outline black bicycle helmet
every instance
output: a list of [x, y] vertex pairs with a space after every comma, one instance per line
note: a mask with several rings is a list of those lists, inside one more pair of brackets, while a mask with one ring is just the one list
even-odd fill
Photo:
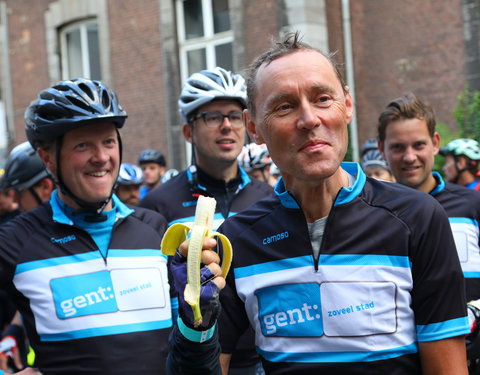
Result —
[[5, 172], [1, 188], [4, 189], [14, 189], [20, 191], [27, 189], [31, 187], [44, 178], [49, 176], [44, 164], [37, 153], [32, 147], [29, 142], [24, 142], [13, 149], [10, 153], [5, 166]]
[[120, 135], [118, 131], [124, 124], [127, 114], [118, 102], [117, 95], [100, 81], [79, 78], [70, 80], [61, 81], [52, 87], [39, 92], [37, 99], [31, 102], [25, 112], [26, 131], [27, 139], [35, 149], [43, 142], [48, 143], [56, 140], [56, 150], [57, 176], [52, 176], [62, 192], [72, 198], [80, 208], [78, 212], [93, 213], [87, 220], [96, 221], [104, 221], [107, 217], [101, 213], [110, 200], [115, 186], [113, 186], [110, 195], [103, 201], [93, 205], [76, 197], [65, 184], [61, 176], [60, 159], [60, 151], [64, 134], [80, 127], [93, 124], [102, 121], [108, 121], [114, 123], [117, 129], [120, 153], [120, 161], [122, 153], [122, 147]]
[[99, 81], [77, 78], [77, 79], [61, 81], [52, 87], [41, 91], [36, 99], [30, 103], [25, 113], [26, 131], [27, 139], [35, 149], [39, 142], [46, 142], [53, 141], [70, 130], [102, 120], [113, 122], [120, 129], [124, 124], [127, 114], [118, 102], [116, 94]]
[[160, 152], [154, 149], [148, 149], [144, 150], [140, 153], [139, 158], [138, 164], [141, 165], [145, 163], [149, 163], [151, 162], [159, 164], [161, 166], [166, 166], [166, 163], [164, 155]]

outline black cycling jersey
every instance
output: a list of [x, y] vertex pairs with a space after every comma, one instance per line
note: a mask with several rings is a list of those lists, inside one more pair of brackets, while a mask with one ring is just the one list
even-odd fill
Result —
[[36, 365], [44, 375], [59, 374], [164, 374], [167, 355], [169, 350], [168, 338], [172, 325], [170, 298], [171, 290], [167, 267], [167, 258], [161, 253], [160, 242], [167, 225], [166, 220], [159, 214], [141, 208], [130, 210], [113, 195], [116, 213], [110, 241], [105, 255], [101, 254], [95, 241], [90, 234], [76, 225], [55, 202], [52, 194], [52, 200], [16, 218], [0, 228], [0, 285], [9, 292], [23, 318], [30, 342], [36, 353]]
[[367, 179], [357, 164], [343, 163], [342, 167], [357, 178], [353, 186], [340, 190], [328, 217], [318, 260], [314, 259], [305, 218], [294, 197], [284, 189], [282, 180], [276, 188], [277, 197], [263, 199], [249, 209], [227, 220], [220, 229], [231, 240], [235, 253], [226, 288], [220, 293], [223, 309], [218, 324], [222, 349], [232, 351], [242, 327], [252, 324], [256, 333], [257, 351], [261, 354], [266, 372], [272, 374], [336, 373], [341, 374], [387, 373], [392, 374], [421, 374], [417, 342], [437, 340], [469, 333], [466, 315], [463, 279], [453, 239], [445, 212], [437, 202], [427, 195], [404, 186]]
[[445, 210], [448, 216], [454, 237], [459, 258], [462, 268], [465, 280], [466, 293], [467, 301], [480, 299], [480, 239], [479, 234], [480, 212], [480, 193], [474, 190], [455, 184], [443, 181], [442, 177], [436, 172], [432, 172], [438, 184], [430, 193], [442, 206]]

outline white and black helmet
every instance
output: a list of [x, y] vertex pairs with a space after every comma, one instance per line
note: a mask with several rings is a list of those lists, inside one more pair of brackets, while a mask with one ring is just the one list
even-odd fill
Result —
[[257, 169], [262, 169], [273, 163], [266, 145], [264, 144], [258, 145], [254, 143], [249, 143], [243, 147], [241, 152], [237, 158], [237, 160], [241, 168], [247, 173]]
[[246, 108], [247, 98], [245, 80], [241, 75], [232, 73], [220, 67], [217, 67], [212, 70], [205, 70], [192, 74], [187, 80], [182, 90], [179, 101], [179, 111], [185, 123], [188, 123], [192, 116], [199, 107], [216, 99], [230, 99], [239, 101], [243, 108]]

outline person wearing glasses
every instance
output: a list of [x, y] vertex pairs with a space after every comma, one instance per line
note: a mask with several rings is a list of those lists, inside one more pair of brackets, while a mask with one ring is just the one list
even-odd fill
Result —
[[[183, 132], [185, 138], [192, 146], [192, 157], [191, 164], [188, 168], [153, 190], [140, 202], [140, 206], [160, 212], [170, 224], [174, 222], [193, 222], [198, 195], [212, 196], [217, 200], [214, 228], [218, 227], [226, 218], [235, 214], [260, 199], [273, 193], [272, 187], [265, 183], [249, 177], [245, 171], [239, 167], [237, 160], [245, 141], [246, 131], [243, 121], [243, 111], [246, 107], [246, 89], [244, 77], [219, 67], [198, 72], [190, 76], [184, 86], [179, 99], [180, 113], [184, 121]], [[259, 358], [254, 349], [253, 332], [248, 331], [237, 346], [236, 355], [232, 359], [231, 374], [255, 374], [256, 367], [260, 366]]]

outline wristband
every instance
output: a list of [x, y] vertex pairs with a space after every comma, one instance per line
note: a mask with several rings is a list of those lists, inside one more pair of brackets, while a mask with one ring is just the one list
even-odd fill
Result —
[[177, 322], [178, 327], [183, 336], [190, 341], [200, 343], [207, 341], [213, 337], [216, 327], [216, 323], [210, 328], [204, 331], [197, 331], [193, 329], [186, 326], [180, 317], [178, 317]]

